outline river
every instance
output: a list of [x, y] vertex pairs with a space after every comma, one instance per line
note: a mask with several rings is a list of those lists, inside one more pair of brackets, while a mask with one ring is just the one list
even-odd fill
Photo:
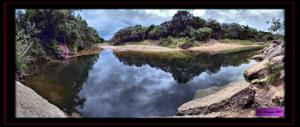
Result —
[[248, 59], [255, 54], [255, 51], [246, 51], [235, 53], [210, 55], [201, 53], [182, 53], [185, 55], [177, 54], [173, 55], [153, 54], [125, 51], [127, 52], [114, 52], [109, 49], [104, 49], [99, 54], [79, 57], [64, 61], [60, 63], [48, 63], [43, 65], [38, 69], [43, 70], [35, 75], [27, 77], [23, 83], [33, 89], [39, 94], [50, 102], [56, 105], [67, 113], [77, 112], [84, 117], [156, 117], [174, 116], [177, 112], [177, 108], [182, 104], [200, 95], [204, 88], [220, 88], [230, 82], [236, 80], [243, 79], [243, 73], [246, 68], [256, 63], [254, 60]]

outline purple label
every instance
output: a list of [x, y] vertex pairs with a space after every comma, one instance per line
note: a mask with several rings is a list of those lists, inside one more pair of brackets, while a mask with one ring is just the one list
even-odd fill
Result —
[[284, 109], [282, 108], [257, 108], [256, 111], [256, 116], [284, 116]]

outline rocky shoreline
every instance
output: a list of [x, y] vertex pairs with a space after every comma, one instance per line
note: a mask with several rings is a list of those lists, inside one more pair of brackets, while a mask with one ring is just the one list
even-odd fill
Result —
[[285, 77], [284, 68], [284, 51], [285, 49], [283, 41], [274, 41], [268, 46], [258, 52], [260, 53], [252, 57], [259, 62], [251, 66], [245, 70], [244, 74], [245, 80], [240, 81], [236, 81], [228, 84], [225, 88], [211, 95], [200, 98], [195, 99], [185, 103], [180, 106], [177, 113], [175, 117], [193, 118], [197, 117], [198, 118], [216, 118], [214, 117], [228, 118], [232, 117], [237, 118], [251, 118], [255, 117], [255, 109], [259, 107], [284, 107], [284, 75]]
[[28, 87], [17, 81], [16, 82], [16, 117], [19, 118], [66, 118], [67, 116], [64, 112], [54, 105], [50, 103], [45, 99], [39, 95], [34, 91]]

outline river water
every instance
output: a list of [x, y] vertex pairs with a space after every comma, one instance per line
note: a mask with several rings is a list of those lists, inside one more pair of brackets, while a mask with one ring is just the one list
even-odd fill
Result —
[[76, 112], [85, 117], [162, 117], [175, 115], [179, 106], [184, 103], [196, 97], [199, 90], [214, 87], [220, 88], [230, 82], [236, 80], [243, 79], [243, 73], [245, 69], [256, 62], [248, 58], [255, 54], [255, 51], [245, 51], [236, 53], [212, 55], [206, 54], [188, 53], [178, 54], [151, 54], [136, 52], [114, 52], [109, 49], [104, 49], [99, 54], [75, 58], [58, 63], [49, 63], [40, 67], [41, 73], [31, 76], [25, 79], [24, 83], [49, 101], [68, 113]]

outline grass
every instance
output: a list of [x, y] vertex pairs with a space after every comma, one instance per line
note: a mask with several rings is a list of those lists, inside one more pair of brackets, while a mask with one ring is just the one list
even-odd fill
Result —
[[234, 48], [220, 51], [220, 52], [217, 53], [220, 54], [224, 54], [236, 52], [249, 51], [254, 50], [252, 51], [261, 49], [265, 46], [252, 46], [248, 45], [250, 46], [246, 46], [238, 48]]
[[177, 48], [185, 44], [190, 44], [190, 46], [197, 46], [197, 44], [193, 42], [190, 42], [192, 41], [188, 39], [190, 38], [177, 38], [169, 37], [165, 39], [161, 39], [159, 45], [171, 48]]
[[240, 44], [245, 45], [249, 45], [258, 44], [256, 42], [249, 40], [245, 40], [231, 39], [223, 39], [218, 41], [221, 41], [219, 42], [228, 43]]
[[280, 75], [280, 70], [283, 69], [283, 65], [281, 64], [272, 64], [268, 63], [267, 65], [266, 63], [266, 67], [269, 73], [269, 76], [267, 80], [267, 84], [275, 85], [276, 81], [278, 81], [278, 79]]
[[133, 45], [153, 45], [159, 42], [159, 40], [153, 40], [145, 39], [147, 40], [139, 41], [132, 41], [124, 43], [118, 44], [118, 46], [123, 46], [135, 44]]

